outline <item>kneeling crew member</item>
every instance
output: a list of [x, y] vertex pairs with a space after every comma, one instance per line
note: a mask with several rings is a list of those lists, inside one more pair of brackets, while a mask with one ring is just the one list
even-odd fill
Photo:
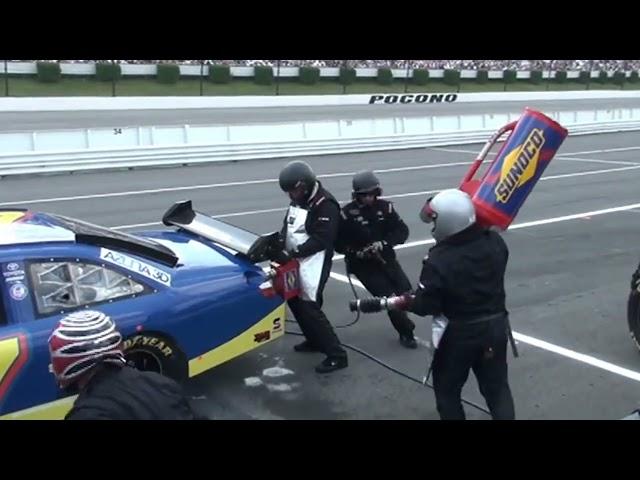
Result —
[[110, 317], [99, 311], [84, 310], [69, 314], [60, 321], [48, 340], [52, 371], [60, 388], [69, 393], [79, 393], [75, 403], [64, 420], [190, 420], [205, 419], [193, 411], [180, 385], [171, 379], [158, 373], [138, 370], [127, 365], [122, 350], [122, 337]]

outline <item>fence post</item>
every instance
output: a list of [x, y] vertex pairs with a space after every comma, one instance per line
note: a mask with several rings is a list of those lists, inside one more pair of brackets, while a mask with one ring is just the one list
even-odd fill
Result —
[[[343, 92], [341, 93], [346, 94], [347, 92], [347, 84], [345, 83], [342, 84], [343, 90]], [[348, 60], [344, 60], [343, 64], [343, 68], [345, 68], [345, 69], [349, 67]], [[339, 76], [338, 79], [340, 78]]]
[[407, 60], [406, 71], [405, 82], [404, 89], [404, 93], [408, 93], [409, 75], [410, 70], [411, 62], [410, 60]]
[[[112, 96], [115, 97], [116, 95], [116, 83], [115, 72], [112, 77]], [[112, 64], [115, 65], [115, 60], [112, 60]]]
[[200, 63], [201, 63], [200, 82], [200, 96], [203, 96], [203, 92], [204, 76], [204, 62], [202, 59]]
[[5, 87], [5, 96], [8, 97], [9, 95], [9, 89], [8, 70], [8, 61], [6, 60], [4, 60], [4, 67]]

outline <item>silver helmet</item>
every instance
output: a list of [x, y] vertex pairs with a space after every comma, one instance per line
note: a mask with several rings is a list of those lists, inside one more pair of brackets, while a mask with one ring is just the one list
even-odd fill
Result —
[[464, 230], [474, 224], [476, 220], [475, 208], [469, 195], [457, 189], [448, 189], [442, 191], [433, 197], [428, 199], [420, 213], [421, 220], [427, 223], [433, 223], [432, 234], [437, 243], [451, 236]]

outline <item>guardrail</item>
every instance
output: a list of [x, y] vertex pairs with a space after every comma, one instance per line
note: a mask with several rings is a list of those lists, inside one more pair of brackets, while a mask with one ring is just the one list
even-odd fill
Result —
[[[0, 135], [0, 176], [10, 175], [187, 164], [314, 155], [335, 154], [417, 148], [483, 142], [498, 128], [520, 116], [521, 112], [500, 114], [471, 115], [306, 122], [260, 125], [157, 127], [138, 127], [126, 129], [92, 129], [37, 133], [12, 133]], [[570, 135], [575, 135], [640, 130], [640, 109], [623, 109], [546, 113], [569, 129]]]
[[589, 91], [525, 92], [457, 93], [453, 92], [404, 94], [400, 93], [344, 95], [236, 96], [208, 97], [42, 97], [0, 97], [0, 112], [86, 111], [107, 110], [111, 111], [126, 110], [240, 108], [275, 107], [338, 106], [413, 104], [428, 105], [434, 103], [446, 104], [451, 103], [534, 101], [547, 101], [568, 102], [578, 100], [607, 99], [640, 99], [640, 90], [629, 91], [611, 90], [591, 90]]

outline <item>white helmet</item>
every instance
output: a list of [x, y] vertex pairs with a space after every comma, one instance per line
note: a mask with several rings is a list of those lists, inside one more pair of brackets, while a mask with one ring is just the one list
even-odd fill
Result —
[[433, 223], [432, 234], [437, 243], [451, 236], [464, 230], [474, 224], [476, 220], [475, 208], [469, 195], [461, 190], [455, 189], [447, 189], [428, 199], [420, 213], [420, 219], [426, 223]]

